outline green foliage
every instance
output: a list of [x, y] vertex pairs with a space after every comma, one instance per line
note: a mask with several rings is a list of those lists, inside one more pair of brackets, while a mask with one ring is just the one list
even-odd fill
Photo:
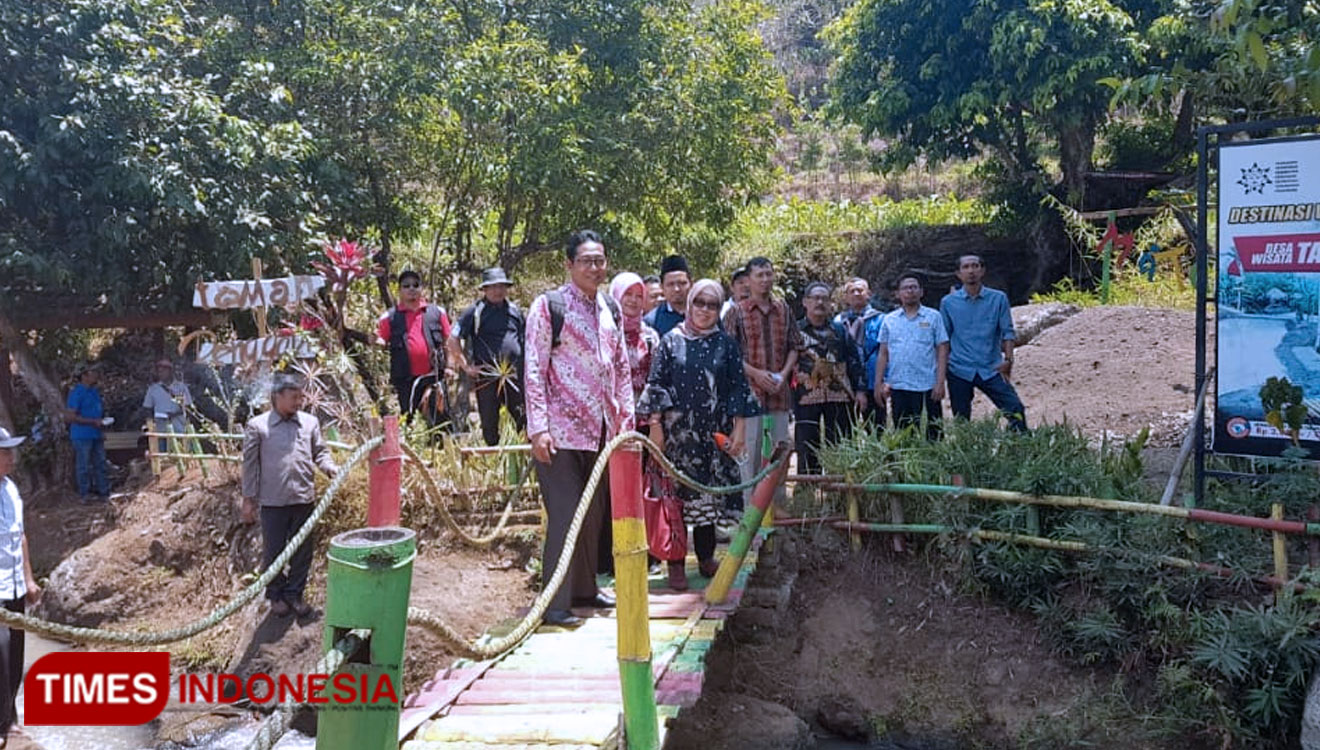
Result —
[[[1194, 286], [1189, 281], [1170, 275], [1165, 268], [1151, 281], [1133, 269], [1124, 269], [1111, 277], [1109, 305], [1194, 310], [1196, 303]], [[1034, 303], [1045, 303], [1054, 302], [1077, 305], [1081, 307], [1092, 307], [1101, 305], [1099, 290], [1095, 288], [1083, 288], [1069, 277], [1054, 283], [1049, 292], [1033, 294], [1030, 300]]]
[[193, 66], [208, 29], [184, 7], [168, 0], [39, 1], [0, 4], [0, 54], [23, 63], [0, 66], [0, 274], [6, 286], [0, 305], [13, 308], [34, 300], [25, 294], [59, 292], [68, 305], [107, 303], [115, 307], [165, 299], [182, 300], [197, 278], [245, 267], [251, 257], [262, 257], [276, 269], [300, 265], [301, 246], [317, 223], [309, 185], [298, 164], [310, 149], [310, 136], [291, 109], [264, 120], [240, 115], [231, 96], [243, 92], [275, 98], [281, 90], [267, 79], [265, 69], [249, 67], [230, 70], [222, 82]]
[[1260, 390], [1259, 395], [1264, 410], [1266, 421], [1278, 430], [1287, 432], [1296, 446], [1298, 443], [1298, 436], [1308, 414], [1308, 407], [1303, 403], [1304, 393], [1302, 388], [1293, 384], [1286, 378], [1270, 376]]
[[830, 108], [835, 114], [861, 124], [865, 135], [878, 134], [899, 139], [878, 158], [881, 169], [901, 168], [921, 155], [936, 161], [991, 153], [1007, 170], [1006, 180], [1012, 184], [1040, 170], [1041, 151], [1049, 146], [1058, 150], [1066, 190], [1080, 196], [1084, 171], [1090, 168], [1095, 129], [1106, 113], [1107, 98], [1097, 81], [1129, 67], [1138, 47], [1132, 33], [1133, 21], [1121, 5], [1102, 0], [1000, 0], [971, 4], [947, 0], [861, 0], [827, 30], [828, 39], [838, 55]]

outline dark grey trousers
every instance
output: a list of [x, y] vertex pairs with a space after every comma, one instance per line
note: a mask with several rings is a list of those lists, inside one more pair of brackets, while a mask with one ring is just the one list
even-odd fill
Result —
[[[554, 454], [549, 465], [534, 461], [538, 480], [547, 515], [547, 529], [544, 544], [541, 570], [543, 586], [549, 582], [560, 559], [572, 520], [598, 455], [597, 451], [561, 450]], [[602, 476], [580, 531], [567, 576], [549, 605], [552, 610], [568, 610], [573, 600], [590, 599], [597, 595], [595, 576], [597, 568], [600, 533], [608, 503], [609, 491], [607, 473]]]
[[[314, 510], [314, 503], [284, 506], [264, 506], [259, 509], [263, 536], [263, 570], [276, 559]], [[265, 594], [268, 600], [290, 600], [301, 598], [306, 585], [313, 554], [313, 539], [309, 536], [293, 555], [288, 564], [287, 571], [280, 571], [267, 586]]]
[[[17, 723], [16, 698], [23, 679], [25, 648], [25, 631], [0, 626], [0, 737], [4, 737], [10, 728]], [[21, 614], [25, 611], [24, 597], [4, 601], [0, 606], [9, 611]]]

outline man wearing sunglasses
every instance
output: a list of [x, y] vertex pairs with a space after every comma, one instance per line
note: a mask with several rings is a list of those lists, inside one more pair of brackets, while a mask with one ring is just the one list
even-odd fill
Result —
[[420, 275], [414, 270], [404, 270], [398, 277], [399, 291], [397, 307], [379, 317], [378, 340], [390, 349], [390, 380], [398, 396], [402, 416], [407, 418], [420, 409], [431, 426], [445, 421], [447, 408], [443, 377], [446, 365], [446, 343], [451, 333], [451, 325], [444, 308], [426, 302]]

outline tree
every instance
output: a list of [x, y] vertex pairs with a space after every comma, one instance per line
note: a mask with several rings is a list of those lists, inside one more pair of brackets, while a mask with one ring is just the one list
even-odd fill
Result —
[[922, 154], [934, 162], [989, 152], [1000, 162], [1010, 183], [1029, 182], [1040, 170], [1040, 157], [1049, 146], [1057, 151], [1064, 189], [1078, 200], [1083, 195], [1085, 173], [1090, 170], [1097, 125], [1105, 118], [1109, 94], [1097, 81], [1131, 67], [1137, 50], [1132, 18], [1123, 8], [1106, 0], [989, 0], [972, 4], [951, 0], [860, 0], [826, 31], [839, 60], [831, 87], [830, 112], [860, 125], [866, 138], [876, 134], [898, 139], [878, 156], [881, 169], [904, 168]]

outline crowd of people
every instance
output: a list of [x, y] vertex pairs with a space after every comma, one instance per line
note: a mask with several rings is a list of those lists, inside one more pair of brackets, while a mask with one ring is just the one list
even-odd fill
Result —
[[[954, 417], [969, 417], [975, 390], [985, 393], [1015, 430], [1026, 430], [1025, 410], [1012, 384], [1014, 330], [1007, 295], [983, 285], [984, 261], [974, 254], [959, 258], [958, 283], [935, 309], [924, 305], [924, 278], [907, 272], [897, 279], [894, 310], [879, 310], [866, 279], [851, 278], [836, 291], [825, 281], [812, 281], [801, 290], [802, 318], [776, 292], [776, 271], [770, 259], [756, 256], [731, 274], [727, 286], [713, 278], [694, 279], [685, 257], [665, 256], [655, 275], [610, 271], [607, 249], [598, 234], [585, 229], [569, 238], [564, 253], [567, 282], [536, 297], [524, 312], [509, 296], [515, 282], [501, 268], [484, 271], [476, 299], [453, 323], [445, 308], [428, 300], [420, 274], [407, 269], [398, 275], [398, 303], [378, 320], [378, 343], [390, 352], [390, 380], [404, 417], [441, 425], [454, 413], [445, 389], [445, 374], [462, 373], [471, 383], [484, 442], [499, 444], [502, 411], [528, 439], [548, 520], [542, 571], [555, 570], [577, 505], [602, 446], [620, 431], [644, 430], [678, 468], [705, 485], [729, 485], [753, 477], [763, 465], [762, 445], [793, 440], [799, 473], [821, 473], [820, 446], [848, 434], [858, 423], [924, 430], [926, 439], [940, 440], [945, 396]], [[302, 410], [302, 385], [293, 377], [277, 376], [271, 387], [271, 408], [244, 427], [241, 518], [261, 525], [267, 563], [278, 555], [312, 509], [315, 470], [333, 476], [338, 470], [325, 447], [318, 420]], [[566, 580], [545, 615], [546, 623], [575, 624], [572, 607], [612, 607], [612, 597], [596, 588], [596, 573], [611, 570], [606, 482], [601, 482], [586, 517]], [[66, 415], [77, 458], [77, 489], [86, 502], [108, 496], [102, 431], [114, 421], [103, 413], [96, 367], [85, 367], [69, 396]], [[719, 526], [737, 522], [750, 493], [722, 497], [653, 480], [647, 489], [681, 504], [681, 533], [689, 526], [699, 576], [713, 576]], [[182, 433], [191, 396], [168, 360], [160, 361], [142, 403], [162, 433]], [[266, 591], [274, 615], [309, 614], [303, 595], [310, 558], [308, 544]], [[671, 588], [689, 586], [683, 559], [665, 559]]]
[[[775, 294], [776, 276], [772, 261], [756, 256], [731, 274], [727, 286], [711, 278], [694, 279], [685, 257], [664, 257], [654, 277], [626, 271], [611, 276], [606, 246], [596, 232], [580, 231], [568, 240], [565, 251], [566, 283], [535, 298], [525, 313], [508, 298], [513, 282], [499, 267], [484, 272], [478, 300], [451, 325], [445, 311], [424, 300], [416, 273], [401, 273], [399, 306], [381, 317], [379, 338], [389, 346], [402, 413], [417, 413], [447, 366], [472, 378], [484, 441], [498, 443], [501, 405], [529, 439], [548, 520], [542, 571], [553, 571], [562, 555], [566, 532], [600, 450], [613, 435], [636, 428], [648, 433], [677, 467], [706, 485], [728, 485], [754, 476], [761, 466], [763, 435], [773, 444], [794, 438], [799, 473], [820, 473], [819, 446], [847, 434], [860, 420], [914, 429], [924, 424], [928, 440], [940, 439], [945, 395], [954, 416], [969, 417], [975, 389], [987, 395], [1015, 430], [1026, 430], [1025, 410], [1011, 383], [1014, 333], [1007, 295], [983, 285], [984, 261], [975, 254], [961, 257], [956, 274], [960, 284], [935, 309], [923, 305], [924, 279], [910, 272], [899, 277], [894, 310], [878, 309], [865, 278], [848, 279], [838, 295], [825, 281], [810, 282], [802, 291], [803, 317], [796, 318], [788, 302]], [[596, 588], [596, 572], [608, 569], [607, 487], [601, 483], [586, 517], [567, 578], [544, 617], [549, 624], [574, 624], [574, 606], [613, 606], [612, 598]], [[717, 525], [739, 519], [747, 497], [720, 498], [681, 486], [671, 490], [682, 504], [682, 522], [690, 528], [700, 576], [714, 575]], [[666, 560], [670, 586], [685, 589], [688, 581], [682, 560]], [[443, 419], [444, 395], [439, 393], [428, 416]]]

